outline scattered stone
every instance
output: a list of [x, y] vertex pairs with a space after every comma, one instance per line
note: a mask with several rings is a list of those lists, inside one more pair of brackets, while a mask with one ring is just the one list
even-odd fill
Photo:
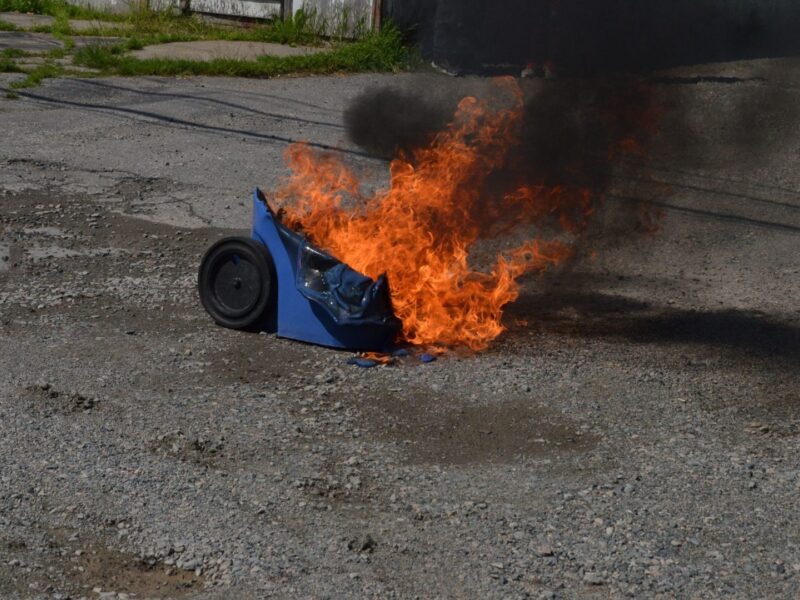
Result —
[[365, 536], [351, 539], [348, 543], [348, 549], [360, 553], [372, 553], [377, 546], [377, 544], [370, 534], [366, 534]]
[[605, 583], [604, 579], [599, 573], [590, 571], [585, 573], [583, 578], [584, 582], [585, 582], [591, 585], [601, 585]]

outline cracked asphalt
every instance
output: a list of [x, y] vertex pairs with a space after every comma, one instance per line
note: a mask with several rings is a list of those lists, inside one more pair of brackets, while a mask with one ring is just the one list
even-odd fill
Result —
[[[522, 296], [506, 313], [507, 332], [486, 352], [363, 370], [345, 364], [351, 354], [216, 327], [201, 309], [195, 291], [198, 261], [211, 241], [248, 229], [252, 187], [272, 188], [285, 173], [282, 154], [291, 140], [339, 150], [370, 185], [384, 184], [387, 165], [348, 142], [342, 116], [350, 100], [368, 86], [427, 78], [430, 86], [480, 87], [481, 82], [415, 74], [261, 80], [209, 79], [54, 79], [0, 103], [0, 594], [4, 598], [619, 598], [794, 598], [800, 596], [800, 420], [800, 127], [789, 107], [800, 101], [797, 60], [766, 60], [681, 70], [654, 84], [669, 110], [647, 174], [618, 172], [602, 218], [613, 220], [614, 206], [645, 197], [666, 212], [658, 234], [595, 240], [597, 256], [553, 275], [526, 280]], [[693, 143], [687, 146], [683, 128], [692, 125]], [[0, 74], [0, 88], [19, 76]]]

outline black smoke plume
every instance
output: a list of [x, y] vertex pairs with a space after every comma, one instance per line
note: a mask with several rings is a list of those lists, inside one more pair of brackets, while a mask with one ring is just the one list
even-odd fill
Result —
[[[485, 191], [487, 205], [503, 194], [525, 185], [589, 189], [592, 193], [592, 217], [583, 234], [593, 249], [632, 240], [634, 233], [647, 233], [659, 228], [660, 207], [673, 191], [668, 185], [653, 184], [649, 167], [653, 160], [677, 172], [701, 170], [721, 160], [769, 161], [769, 155], [782, 147], [780, 140], [798, 129], [800, 109], [789, 84], [781, 81], [793, 72], [780, 62], [734, 69], [739, 76], [713, 65], [632, 77], [612, 76], [521, 81], [525, 95], [520, 141], [509, 161], [488, 180]], [[413, 149], [428, 144], [435, 134], [447, 126], [462, 98], [469, 95], [488, 98], [500, 105], [508, 100], [489, 79], [455, 78], [423, 74], [405, 79], [401, 85], [368, 89], [353, 101], [346, 113], [349, 138], [368, 152], [387, 159], [399, 154], [413, 158]]]
[[391, 158], [399, 152], [409, 152], [430, 142], [433, 135], [444, 128], [452, 117], [455, 106], [453, 99], [411, 88], [407, 89], [383, 87], [366, 90], [349, 106], [344, 115], [345, 123], [350, 140], [378, 157]]
[[[492, 176], [487, 196], [525, 185], [583, 188], [601, 192], [607, 187], [616, 159], [608, 154], [625, 139], [643, 148], [656, 131], [653, 89], [637, 80], [614, 78], [525, 83], [526, 97], [519, 134], [520, 143], [512, 149], [507, 165]], [[413, 150], [426, 145], [452, 120], [459, 101], [468, 94], [487, 98], [497, 107], [509, 101], [500, 88], [487, 80], [453, 80], [422, 76], [416, 80], [407, 81], [404, 87], [379, 87], [366, 90], [351, 103], [344, 116], [350, 140], [375, 156], [389, 158], [399, 155], [413, 158]]]

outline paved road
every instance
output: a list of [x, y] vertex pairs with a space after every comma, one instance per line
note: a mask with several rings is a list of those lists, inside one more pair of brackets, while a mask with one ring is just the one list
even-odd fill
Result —
[[[800, 593], [800, 520], [796, 500], [800, 485], [800, 372], [800, 129], [791, 109], [800, 94], [794, 62], [766, 61], [674, 73], [656, 86], [670, 109], [648, 173], [619, 173], [604, 218], [613, 219], [613, 207], [642, 197], [660, 202], [667, 216], [656, 236], [596, 239], [597, 258], [545, 279], [532, 279], [508, 314], [509, 331], [486, 353], [369, 370], [346, 366], [348, 354], [214, 327], [198, 305], [193, 287], [198, 259], [211, 240], [247, 227], [252, 186], [272, 187], [284, 173], [282, 154], [290, 141], [305, 140], [324, 148], [338, 148], [371, 183], [384, 182], [386, 165], [347, 142], [342, 115], [350, 100], [370, 84], [408, 82], [414, 75], [274, 79], [58, 79], [0, 102], [0, 592], [2, 598], [111, 597], [241, 598], [282, 597], [797, 597]], [[482, 83], [427, 76], [426, 86], [480, 87]], [[1, 75], [0, 87], [17, 76]]]

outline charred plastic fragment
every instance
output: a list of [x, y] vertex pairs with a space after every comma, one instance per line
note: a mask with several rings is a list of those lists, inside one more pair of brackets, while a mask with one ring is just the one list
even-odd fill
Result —
[[393, 313], [388, 281], [384, 274], [374, 281], [312, 245], [306, 238], [286, 227], [271, 209], [261, 191], [256, 188], [253, 198], [253, 220], [251, 238], [234, 237], [221, 240], [210, 247], [201, 262], [198, 285], [201, 302], [208, 313], [219, 325], [235, 329], [263, 329], [287, 338], [326, 346], [356, 350], [385, 350], [393, 343], [400, 329], [400, 322]]

